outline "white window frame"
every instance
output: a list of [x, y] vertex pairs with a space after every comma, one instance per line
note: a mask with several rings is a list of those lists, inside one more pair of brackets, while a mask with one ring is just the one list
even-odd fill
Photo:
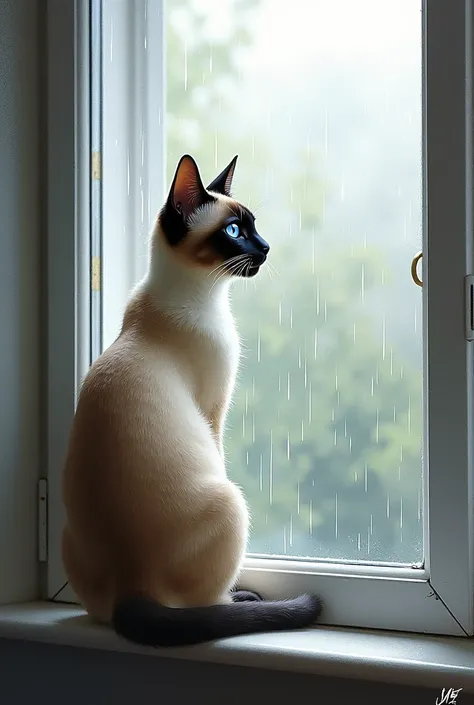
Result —
[[[472, 237], [472, 127], [473, 17], [471, 0], [424, 0], [424, 122], [425, 198], [423, 248], [424, 334], [430, 357], [425, 367], [425, 462], [429, 457], [429, 471], [424, 474], [425, 562], [423, 566], [403, 567], [332, 562], [311, 562], [247, 558], [242, 583], [275, 598], [306, 591], [318, 592], [326, 604], [321, 624], [469, 636], [474, 634], [473, 612], [474, 580], [473, 555], [473, 350], [466, 326], [470, 318], [465, 302], [465, 278], [474, 272]], [[64, 519], [60, 490], [62, 466], [79, 382], [89, 363], [90, 336], [89, 319], [91, 296], [89, 225], [91, 156], [89, 126], [89, 0], [48, 0], [48, 110], [49, 114], [48, 181], [48, 389], [49, 557], [47, 598], [73, 602], [75, 598], [68, 588], [57, 594], [66, 580], [60, 558], [60, 535]], [[114, 13], [114, 43], [122, 58], [103, 68], [115, 117], [112, 130], [104, 135], [102, 159], [104, 227], [102, 285], [112, 328], [120, 322], [123, 296], [137, 280], [137, 252], [146, 257], [143, 248], [151, 222], [165, 194], [163, 127], [164, 74], [163, 69], [163, 14], [162, 0], [114, 0], [106, 11]], [[112, 148], [117, 138], [136, 156], [142, 130], [149, 126], [148, 153], [130, 162], [131, 195], [112, 176], [124, 167], [125, 149], [121, 155]], [[138, 178], [145, 179], [154, 198], [143, 210], [138, 205]], [[142, 36], [145, 28], [148, 38], [147, 49], [132, 37]], [[128, 91], [132, 77], [136, 84], [133, 100]]]

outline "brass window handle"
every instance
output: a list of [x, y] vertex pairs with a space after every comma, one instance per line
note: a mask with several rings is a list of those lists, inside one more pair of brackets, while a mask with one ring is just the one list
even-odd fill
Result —
[[418, 262], [420, 261], [423, 255], [421, 251], [416, 254], [416, 255], [413, 259], [411, 265], [411, 275], [413, 280], [415, 284], [422, 288], [423, 282], [419, 277], [417, 271]]

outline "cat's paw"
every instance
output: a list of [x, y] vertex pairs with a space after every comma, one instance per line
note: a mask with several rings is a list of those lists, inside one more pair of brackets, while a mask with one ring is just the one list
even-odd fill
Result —
[[234, 602], [261, 601], [264, 601], [264, 598], [259, 594], [255, 592], [246, 590], [237, 590], [231, 594], [232, 600]]

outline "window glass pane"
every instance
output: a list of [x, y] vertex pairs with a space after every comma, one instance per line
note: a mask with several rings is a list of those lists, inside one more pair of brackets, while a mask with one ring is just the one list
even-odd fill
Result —
[[422, 293], [409, 276], [411, 259], [421, 247], [421, 7], [415, 0], [217, 0], [168, 0], [166, 21], [167, 59], [167, 178], [170, 183], [178, 158], [186, 151], [194, 154], [208, 182], [238, 153], [234, 196], [256, 210], [259, 231], [272, 247], [269, 266], [254, 280], [234, 284], [232, 293], [234, 311], [246, 351], [228, 425], [227, 442], [230, 475], [244, 488], [253, 514], [252, 553], [318, 558], [408, 563], [422, 561], [421, 477], [422, 415]]
[[[259, 231], [271, 246], [269, 262], [255, 279], [236, 282], [232, 288], [233, 309], [245, 350], [226, 434], [228, 473], [245, 489], [253, 519], [251, 553], [309, 558], [405, 563], [422, 562], [422, 291], [410, 278], [410, 264], [422, 241], [421, 3], [410, 0], [234, 0], [165, 0], [166, 78], [165, 142], [167, 187], [183, 152], [194, 155], [207, 183], [238, 153], [233, 195], [255, 211]], [[141, 37], [148, 53], [160, 40], [144, 32], [149, 4], [130, 5], [104, 0], [102, 125], [103, 143], [102, 221], [104, 254], [102, 266], [103, 346], [108, 346], [119, 332], [126, 295], [146, 269], [145, 242], [161, 198], [147, 170], [146, 152], [156, 153], [140, 101], [147, 73], [139, 67], [130, 68], [125, 48], [130, 35]], [[134, 101], [123, 86], [133, 86]]]

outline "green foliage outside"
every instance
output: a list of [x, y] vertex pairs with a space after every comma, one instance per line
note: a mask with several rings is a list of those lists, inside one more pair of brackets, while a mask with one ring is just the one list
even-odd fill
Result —
[[[292, 195], [281, 201], [281, 211], [261, 214], [269, 233], [286, 226], [292, 235], [279, 239], [269, 258], [278, 273], [262, 272], [258, 281], [233, 285], [233, 307], [244, 346], [244, 357], [233, 407], [230, 413], [226, 446], [230, 476], [243, 487], [251, 508], [253, 526], [251, 552], [409, 563], [422, 560], [420, 498], [421, 431], [421, 372], [389, 342], [384, 346], [361, 296], [376, 298], [380, 270], [388, 267], [383, 251], [373, 248], [349, 248], [321, 236], [321, 217], [324, 195], [330, 198], [330, 187], [318, 170], [317, 154], [303, 152], [297, 170], [278, 171], [279, 192]], [[219, 43], [207, 40], [205, 19], [189, 0], [168, 0], [167, 39], [167, 177], [170, 182], [178, 159], [185, 151], [194, 154], [206, 179], [211, 180], [235, 154], [239, 154], [236, 184], [240, 200], [251, 198], [251, 207], [260, 200], [258, 170], [275, 170], [274, 147], [265, 130], [251, 136], [236, 129], [234, 85], [239, 77], [236, 56], [252, 43], [251, 16], [259, 0], [233, 0], [232, 36]], [[184, 41], [180, 29], [183, 9], [192, 28], [192, 41]], [[272, 238], [260, 225], [262, 234], [272, 245]]]

